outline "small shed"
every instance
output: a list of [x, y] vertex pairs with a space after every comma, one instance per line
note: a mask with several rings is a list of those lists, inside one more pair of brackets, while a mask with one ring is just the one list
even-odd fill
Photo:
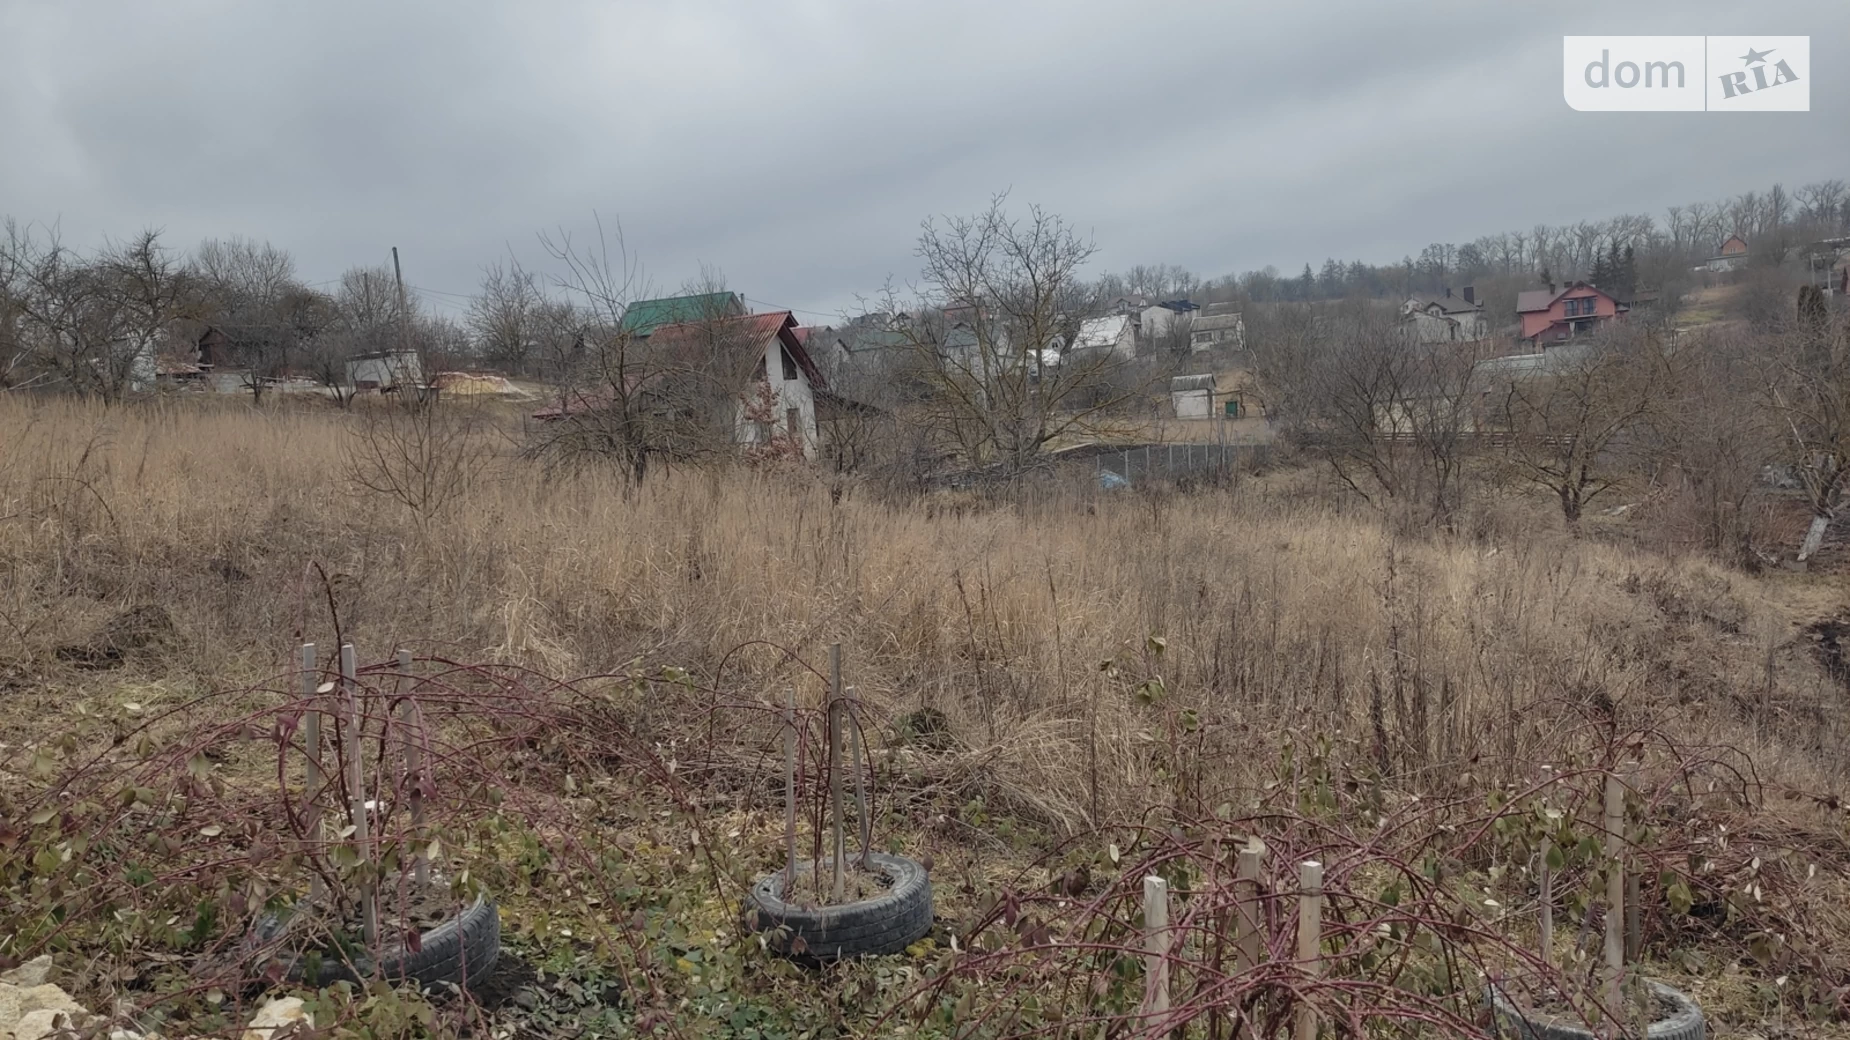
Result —
[[346, 360], [346, 373], [348, 385], [358, 390], [383, 390], [405, 384], [419, 386], [423, 384], [423, 375], [419, 356], [413, 351], [380, 351], [354, 355]]
[[1177, 376], [1172, 378], [1170, 388], [1172, 407], [1177, 419], [1209, 419], [1214, 417], [1213, 402], [1216, 390], [1215, 376], [1211, 374]]

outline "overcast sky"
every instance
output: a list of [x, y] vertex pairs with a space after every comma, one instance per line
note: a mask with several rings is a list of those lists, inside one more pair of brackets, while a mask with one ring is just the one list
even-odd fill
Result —
[[[1850, 174], [1850, 5], [1840, 0], [1702, 0], [1672, 3], [1104, 2], [1100, 0], [476, 0], [273, 3], [250, 0], [0, 0], [0, 214], [61, 225], [67, 241], [87, 245], [153, 225], [182, 247], [209, 236], [250, 235], [291, 249], [310, 282], [402, 252], [408, 278], [438, 310], [460, 310], [484, 263], [509, 252], [543, 267], [536, 231], [618, 218], [654, 285], [670, 291], [711, 263], [752, 301], [830, 313], [918, 267], [911, 253], [922, 217], [976, 211], [998, 189], [1061, 213], [1096, 238], [1100, 270], [1167, 261], [1209, 276], [1273, 264], [1289, 273], [1327, 256], [1387, 263], [1432, 242], [1642, 210]], [[1811, 113], [1575, 113], [1561, 97], [1563, 34], [1811, 35]]]

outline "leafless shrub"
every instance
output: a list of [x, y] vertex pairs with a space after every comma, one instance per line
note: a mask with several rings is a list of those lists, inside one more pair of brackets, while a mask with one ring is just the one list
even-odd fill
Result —
[[431, 523], [471, 491], [493, 453], [492, 442], [481, 416], [467, 405], [416, 401], [415, 391], [407, 387], [396, 400], [356, 409], [354, 428], [345, 450], [346, 472], [354, 485], [403, 505], [420, 528]]

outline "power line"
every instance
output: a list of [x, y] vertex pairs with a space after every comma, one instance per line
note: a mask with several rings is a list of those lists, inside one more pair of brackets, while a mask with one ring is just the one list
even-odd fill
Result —
[[786, 310], [796, 313], [831, 319], [838, 319], [842, 315], [833, 313], [817, 311], [785, 306], [758, 299], [742, 296], [747, 302], [780, 310]]
[[461, 294], [427, 288], [414, 285], [408, 287], [419, 292], [428, 293], [468, 300], [472, 300], [474, 297], [468, 294]]

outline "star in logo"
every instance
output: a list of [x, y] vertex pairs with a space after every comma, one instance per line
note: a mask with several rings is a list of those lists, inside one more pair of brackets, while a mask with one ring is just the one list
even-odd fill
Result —
[[1758, 51], [1750, 47], [1749, 51], [1742, 58], [1744, 64], [1750, 65], [1764, 62], [1767, 55], [1773, 52], [1776, 48], [1765, 51]]

